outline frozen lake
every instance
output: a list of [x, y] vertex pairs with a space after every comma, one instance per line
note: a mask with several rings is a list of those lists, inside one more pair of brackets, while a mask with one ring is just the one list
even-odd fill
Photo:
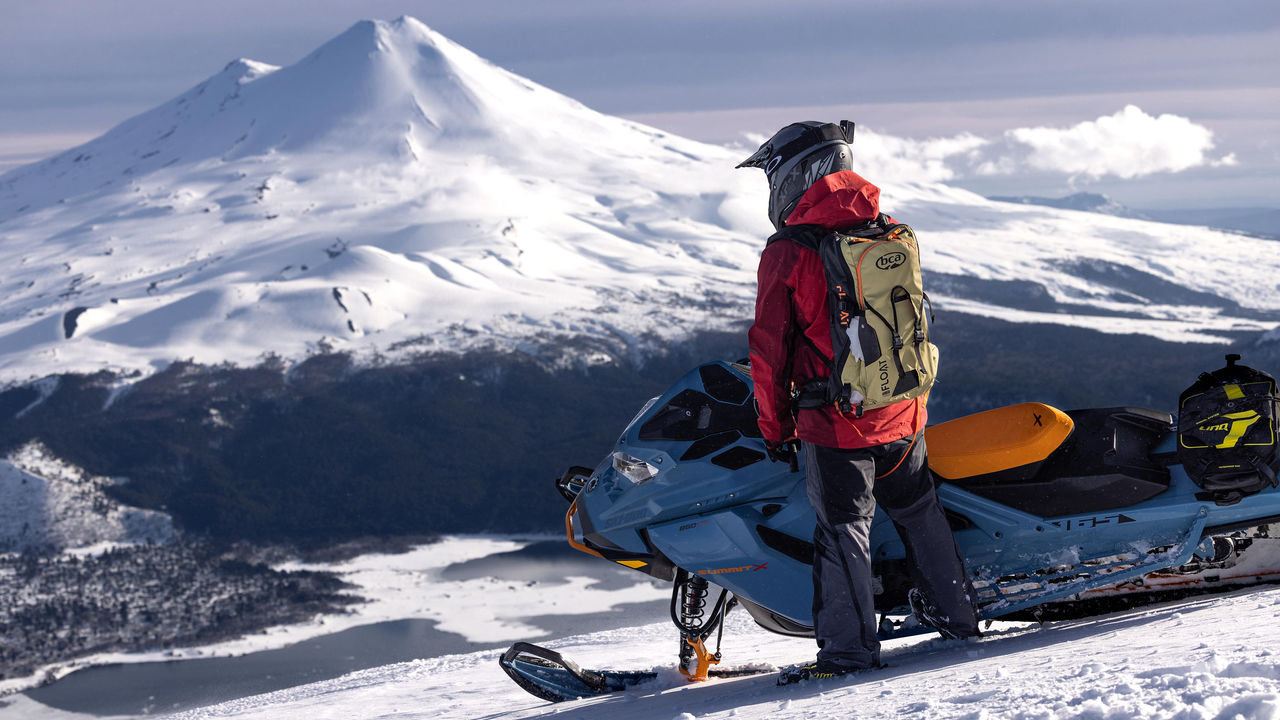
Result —
[[[494, 649], [494, 658], [514, 640], [480, 641], [463, 633], [441, 630], [437, 619], [406, 618], [362, 625], [277, 648], [233, 656], [104, 665], [77, 671], [48, 686], [27, 691], [26, 696], [51, 708], [92, 715], [137, 715], [172, 712], [338, 677], [353, 671], [404, 661]], [[639, 573], [578, 553], [559, 540], [535, 542], [522, 548], [451, 563], [431, 573], [437, 588], [457, 586], [458, 593], [443, 593], [457, 615], [449, 625], [464, 622], [477, 582], [490, 584], [495, 592], [527, 591], [529, 595], [564, 592], [563, 612], [521, 616], [519, 620], [544, 632], [519, 639], [533, 640], [601, 631], [663, 621], [669, 616], [668, 601], [654, 598], [655, 592], [638, 593], [640, 602], [622, 603], [603, 611], [575, 613], [574, 595], [579, 591], [565, 579], [591, 577], [590, 591], [624, 591], [647, 579]], [[365, 556], [366, 565], [378, 556]], [[672, 629], [673, 656], [676, 643]]]

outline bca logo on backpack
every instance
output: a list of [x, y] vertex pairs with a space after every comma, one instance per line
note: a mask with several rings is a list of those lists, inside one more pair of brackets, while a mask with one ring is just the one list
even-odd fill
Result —
[[770, 238], [769, 242], [786, 237], [814, 250], [820, 255], [827, 279], [833, 349], [828, 378], [811, 382], [799, 391], [797, 407], [811, 408], [834, 405], [843, 413], [862, 412], [926, 394], [935, 379], [939, 351], [929, 340], [929, 321], [924, 312], [928, 297], [923, 291], [918, 246], [914, 232], [904, 224], [890, 225], [882, 214], [876, 220], [844, 233], [826, 231], [817, 226], [787, 226]]
[[1226, 355], [1227, 366], [1203, 375], [1179, 397], [1178, 438], [1177, 458], [1196, 484], [1205, 490], [1203, 499], [1211, 499], [1220, 504], [1231, 504], [1268, 486], [1276, 486], [1277, 436], [1276, 420], [1280, 412], [1280, 400], [1275, 379], [1271, 375], [1236, 363], [1240, 355]]

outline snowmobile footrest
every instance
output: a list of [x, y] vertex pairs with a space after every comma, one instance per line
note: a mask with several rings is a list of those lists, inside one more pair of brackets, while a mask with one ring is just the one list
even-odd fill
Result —
[[1100, 558], [1084, 559], [1067, 566], [1042, 570], [1033, 574], [1002, 578], [977, 589], [980, 601], [988, 602], [979, 612], [980, 619], [996, 618], [1084, 592], [1120, 583], [1160, 569], [1183, 566], [1191, 559], [1204, 534], [1207, 512], [1202, 506], [1198, 513], [1176, 541], [1160, 552], [1128, 552], [1125, 556], [1115, 555]]
[[571, 660], [552, 650], [526, 642], [517, 642], [499, 658], [499, 663], [508, 676], [525, 690], [535, 696], [553, 702], [557, 702], [624, 690], [657, 677], [657, 673], [637, 671], [628, 672], [584, 670]]

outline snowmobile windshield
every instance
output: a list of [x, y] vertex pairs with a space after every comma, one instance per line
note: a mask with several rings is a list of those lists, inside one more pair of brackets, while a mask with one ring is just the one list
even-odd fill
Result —
[[748, 404], [736, 404], [723, 402], [697, 390], [686, 389], [675, 396], [651, 414], [640, 427], [639, 440], [696, 441], [713, 435], [732, 433], [747, 437], [761, 437], [756, 421], [755, 410]]
[[652, 407], [656, 404], [660, 397], [656, 396], [649, 399], [643, 406], [627, 424], [626, 427], [626, 431], [628, 431], [643, 417], [647, 414]]

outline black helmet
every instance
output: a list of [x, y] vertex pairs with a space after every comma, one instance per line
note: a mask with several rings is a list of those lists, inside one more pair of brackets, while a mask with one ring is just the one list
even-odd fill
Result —
[[770, 185], [768, 215], [775, 228], [781, 229], [804, 192], [821, 177], [844, 170], [852, 170], [852, 144], [854, 133], [854, 123], [842, 120], [839, 124], [804, 121], [785, 126], [769, 139], [750, 157], [735, 167], [758, 167], [764, 169]]

